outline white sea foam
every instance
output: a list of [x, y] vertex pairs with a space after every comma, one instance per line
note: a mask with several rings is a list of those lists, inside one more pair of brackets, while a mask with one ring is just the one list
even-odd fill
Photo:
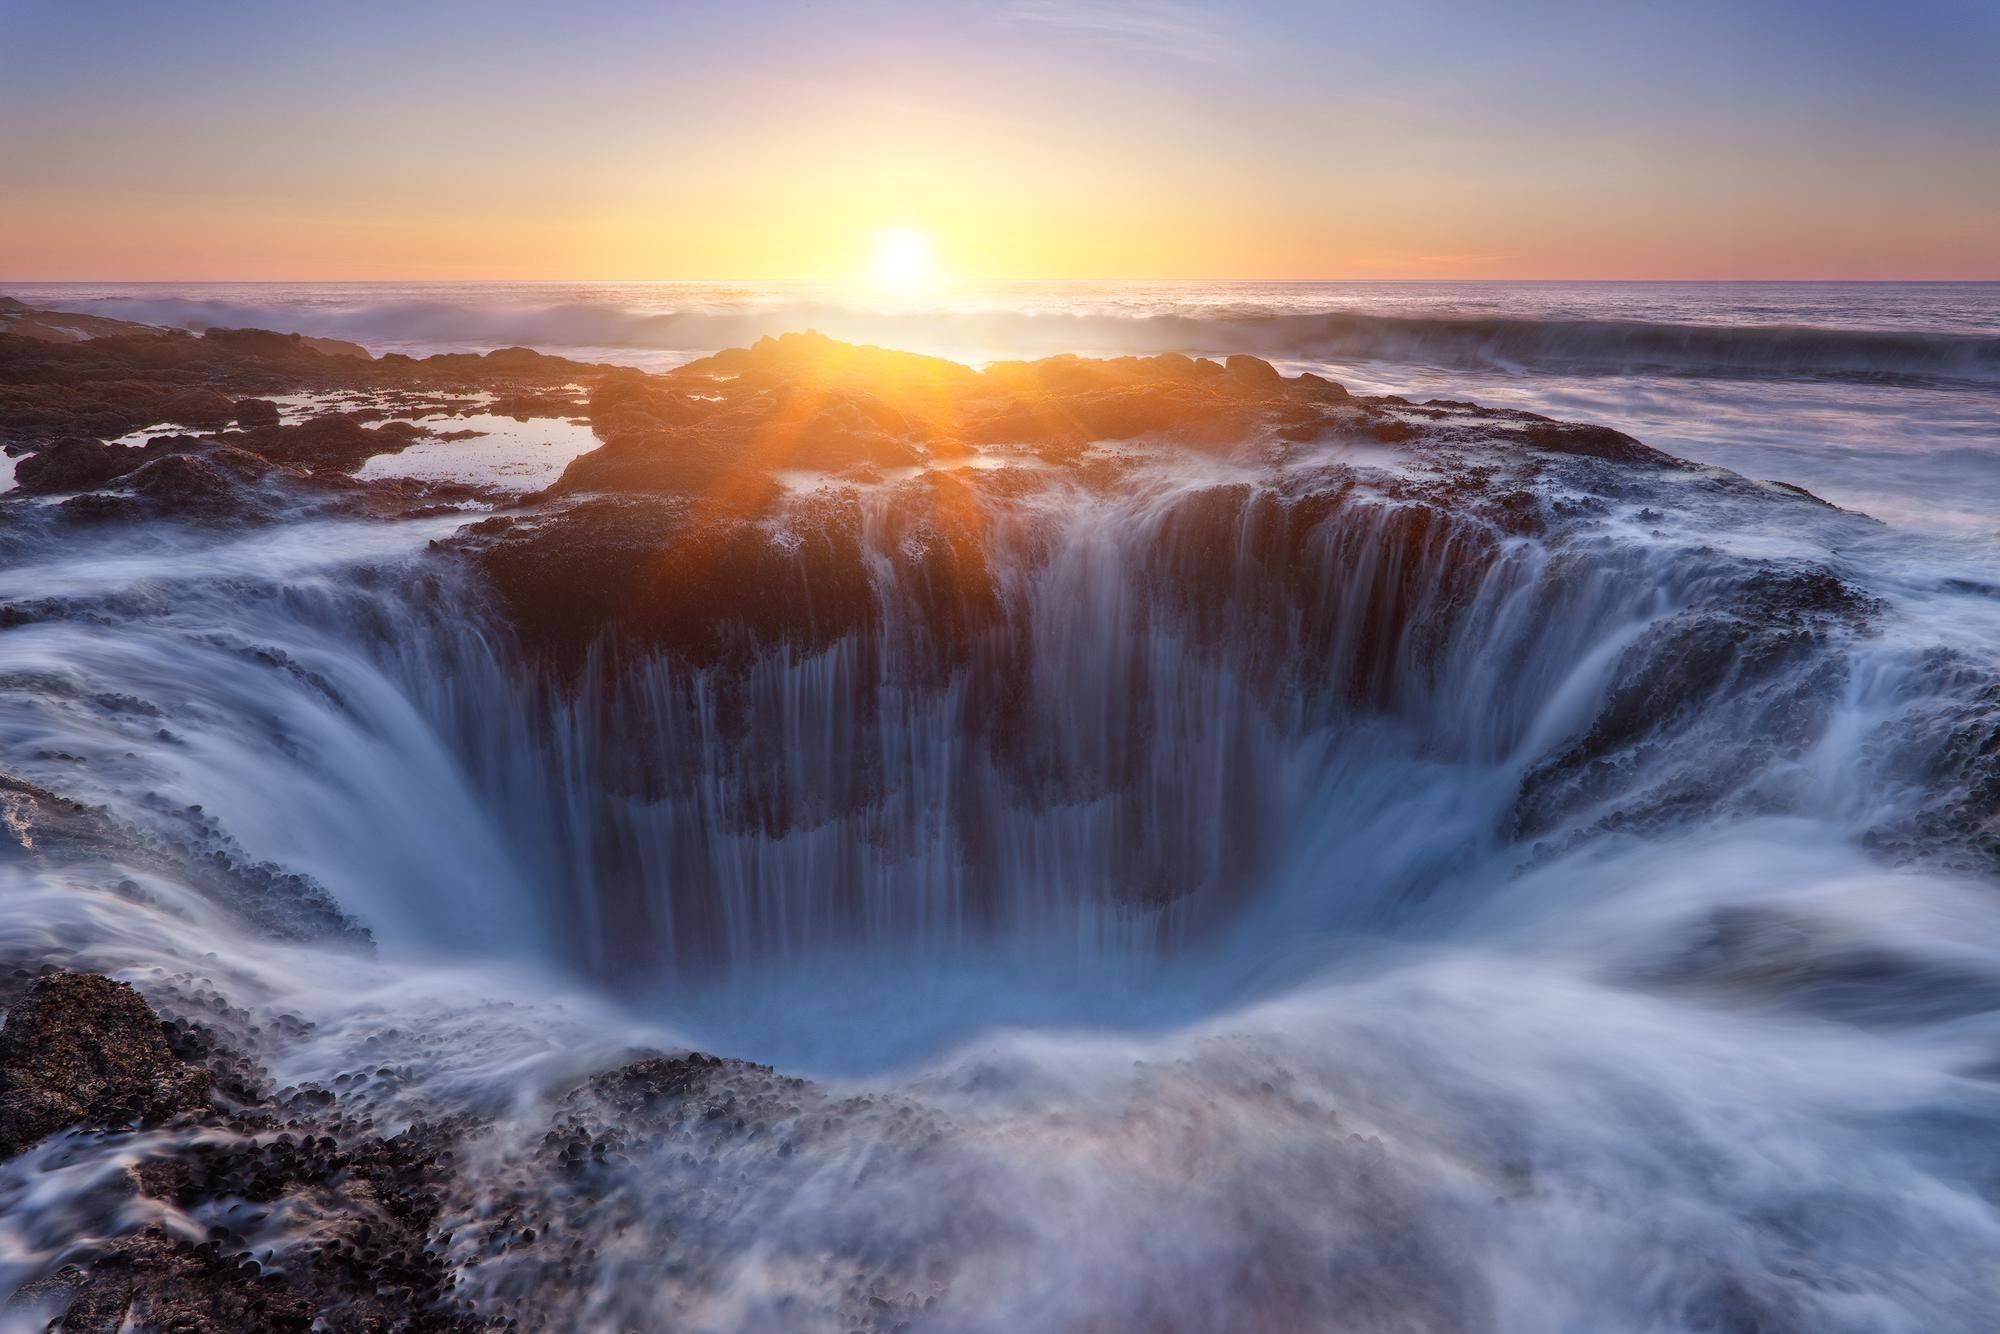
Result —
[[[63, 605], [0, 634], [0, 740], [10, 773], [101, 807], [131, 838], [72, 862], [0, 860], [0, 946], [8, 956], [113, 970], [167, 997], [201, 977], [255, 1015], [308, 1021], [257, 1051], [286, 1083], [394, 1066], [408, 1074], [369, 1102], [384, 1128], [456, 1110], [480, 1114], [453, 1244], [464, 1292], [564, 1327], [841, 1328], [861, 1318], [925, 1330], [1144, 1329], [1980, 1331], [1996, 1305], [2000, 921], [1990, 873], [1888, 843], [1933, 796], [1902, 751], [1974, 717], [2000, 663], [2000, 579], [1982, 540], [1914, 531], [1694, 475], [1640, 481], [1562, 535], [1408, 553], [1409, 581], [1371, 576], [1400, 535], [1374, 453], [1350, 456], [1364, 498], [1301, 552], [1318, 676], [1272, 677], [1302, 632], [1259, 593], [1257, 512], [1183, 532], [1191, 501], [1269, 482], [1231, 463], [1144, 466], [1117, 496], [1061, 493], [1003, 516], [991, 552], [1024, 663], [1003, 758], [955, 678], [924, 685], [901, 588], [884, 589], [893, 623], [811, 655], [772, 654], [738, 682], [759, 736], [720, 723], [720, 682], [654, 662], [563, 700], [526, 675], [479, 588], [422, 555], [457, 519], [279, 526], [249, 534], [93, 529], [41, 544], [25, 520], [0, 579], [0, 600]], [[1732, 682], [1602, 778], [1657, 821], [1610, 820], [1619, 802], [1582, 795], [1533, 836], [1506, 827], [1527, 775], [1590, 725], [1657, 631], [1741, 585], [1759, 561], [1833, 568], [1881, 610], [1761, 678]], [[535, 1165], [553, 1096], [638, 1047], [684, 1044], [777, 1063], [821, 1083], [782, 1091], [742, 1134], [698, 1110], [642, 1146], [603, 1197], [570, 1192]], [[127, 1162], [175, 1132], [51, 1143], [0, 1168], [0, 1287], [58, 1264], [70, 1244], [153, 1206], [114, 1189]], [[205, 856], [299, 871], [375, 932], [379, 950], [250, 934], [221, 909], [230, 887], [152, 852], [190, 843]], [[540, 1198], [595, 1254], [559, 1302], [532, 1249], [481, 1249], [513, 1191]], [[1221, 634], [1206, 639], [1159, 610], [1179, 571], [1218, 580]], [[1696, 437], [1720, 382], [1644, 407]], [[734, 817], [777, 785], [794, 801], [782, 828]], [[1541, 392], [1497, 376], [1466, 397], [1590, 392], [1578, 377]], [[1877, 472], [1879, 497], [1924, 483], [1917, 464]], [[1185, 891], [1170, 909], [1124, 890]], [[767, 1075], [737, 1073], [747, 1108]]]

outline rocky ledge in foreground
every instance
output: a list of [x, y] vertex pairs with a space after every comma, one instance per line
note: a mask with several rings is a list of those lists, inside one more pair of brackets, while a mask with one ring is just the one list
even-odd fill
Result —
[[171, 1053], [156, 1017], [132, 988], [96, 975], [66, 972], [40, 980], [12, 1005], [0, 1034], [0, 1157], [8, 1157], [52, 1132], [74, 1125], [108, 1126], [159, 1121], [208, 1107], [208, 1072], [181, 1062]]
[[[34, 1180], [97, 1141], [122, 1142], [133, 1164], [91, 1196], [101, 1216], [70, 1220], [78, 1240], [55, 1266], [1, 1297], [0, 1324], [29, 1319], [80, 1334], [167, 1330], [183, 1334], [236, 1334], [243, 1330], [470, 1331], [511, 1327], [506, 1315], [457, 1292], [459, 1267], [517, 1251], [546, 1293], [545, 1319], [561, 1306], [562, 1275], [581, 1259], [576, 1239], [553, 1234], [603, 1188], [591, 1185], [631, 1143], [668, 1118], [712, 1121], [733, 1103], [731, 1080], [802, 1096], [809, 1086], [754, 1066], [703, 1056], [645, 1055], [592, 1079], [556, 1102], [550, 1127], [503, 1187], [472, 1180], [459, 1170], [460, 1146], [482, 1127], [467, 1115], [378, 1125], [376, 1116], [403, 1076], [391, 1066], [350, 1072], [332, 1090], [315, 1085], [278, 1089], [247, 1051], [264, 1031], [193, 978], [166, 985], [190, 1013], [161, 1016], [129, 985], [92, 973], [56, 972], [20, 984], [0, 1029], [0, 1209], [33, 1209]], [[482, 1217], [454, 1237], [448, 1214], [466, 1217], [478, 1200]]]

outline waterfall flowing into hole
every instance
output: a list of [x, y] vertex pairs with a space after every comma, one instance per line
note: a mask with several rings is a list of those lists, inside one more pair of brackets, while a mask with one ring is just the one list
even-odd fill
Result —
[[[424, 549], [458, 521], [304, 522], [234, 535], [109, 529], [54, 547], [24, 529], [1, 587], [0, 726], [18, 763], [8, 801], [59, 792], [82, 805], [7, 864], [9, 957], [66, 960], [297, 1020], [263, 1055], [285, 1083], [396, 1076], [360, 1105], [392, 1125], [469, 1109], [484, 1117], [451, 1251], [469, 1295], [536, 1320], [613, 1325], [674, 1309], [693, 1327], [815, 1329], [854, 1310], [931, 1329], [1260, 1329], [1337, 1308], [1358, 1328], [1960, 1328], [1991, 1300], [1999, 926], [1978, 814], [1962, 807], [1990, 733], [2000, 615], [1948, 549], [1765, 487], [1662, 498], [1694, 483], [1655, 477], [1608, 498], [1553, 488], [1556, 522], [1537, 532], [1367, 480], [1306, 486], [1181, 460], [1108, 491], [987, 492], [978, 519], [992, 596], [974, 598], [888, 487], [855, 495], [851, 546], [829, 545], [807, 493], [780, 507], [766, 536], [818, 604], [760, 639], [750, 604], [698, 644], [601, 641], [570, 664], [536, 656], [474, 567]], [[779, 1066], [733, 1068], [722, 1108], [631, 1135], [618, 1182], [592, 1195], [549, 1173], [549, 1096], [641, 1047], [687, 1043]], [[56, 1148], [6, 1171], [6, 1261], [28, 1271], [106, 1204], [111, 1158]], [[535, 1207], [562, 1215], [561, 1259], [500, 1228]]]
[[[1261, 894], [1273, 862], [1306, 825], [1339, 818], [1342, 754], [1359, 745], [1478, 784], [1542, 725], [1580, 659], [1639, 610], [1612, 588], [1566, 587], [1540, 548], [1366, 502], [1331, 520], [1252, 487], [1179, 485], [1136, 497], [1078, 497], [997, 523], [991, 556], [1000, 602], [983, 625], [928, 614], [924, 601], [957, 594], [900, 581], [879, 550], [898, 539], [882, 499], [864, 525], [879, 617], [827, 646], [691, 670], [669, 655], [597, 656], [570, 689], [527, 678], [480, 638], [459, 646], [452, 699], [435, 702], [473, 771], [541, 857], [542, 875], [574, 886], [576, 947], [590, 968], [617, 973], [802, 961], [825, 948], [857, 943], [914, 961], [996, 943], [1085, 961], [1177, 951]], [[1389, 910], [1387, 903], [1347, 902], [1356, 922]]]
[[[844, 970], [886, 990], [971, 966], [1018, 969], [1024, 986], [1075, 990], [1081, 1017], [1199, 1014], [1311, 942], [1436, 936], [1534, 862], [1619, 827], [1630, 795], [1715, 822], [1778, 814], [1879, 837], [1921, 802], [1898, 729], [1917, 710], [1938, 730], [1953, 724], [1937, 651], [1788, 608], [1777, 631], [1745, 629], [1743, 603], [1813, 594], [1764, 560], [1622, 532], [1536, 538], [1357, 488], [1289, 490], [1177, 465], [1114, 493], [1064, 492], [990, 504], [991, 606], [890, 553], [929, 540], [885, 492], [864, 496], [852, 552], [796, 555], [799, 580], [836, 587], [845, 560], [871, 608], [858, 630], [708, 658], [600, 640], [575, 672], [549, 671], [514, 641], [477, 577], [396, 555], [438, 527], [366, 535], [390, 561], [357, 585], [319, 553], [358, 534], [292, 533], [196, 547], [187, 576], [161, 584], [153, 548], [19, 571], [15, 586], [52, 592], [65, 610], [9, 636], [20, 745], [43, 758], [38, 775], [176, 844], [301, 872], [387, 945], [500, 955], [554, 967], [672, 1007], [713, 986], [794, 998], [784, 983]], [[780, 515], [770, 541], [797, 543]], [[112, 631], [88, 605], [129, 621]]]

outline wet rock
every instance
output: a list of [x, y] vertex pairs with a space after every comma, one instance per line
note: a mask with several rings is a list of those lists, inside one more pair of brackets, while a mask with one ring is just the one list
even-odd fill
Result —
[[167, 336], [175, 332], [139, 323], [101, 316], [35, 309], [13, 298], [0, 297], [0, 332], [25, 338], [58, 343], [73, 343], [106, 336]]
[[1971, 655], [1938, 650], [1927, 656], [1920, 679], [1922, 687], [1908, 692], [1890, 736], [1886, 757], [1890, 772], [1922, 796], [1905, 818], [1869, 831], [1868, 842], [1877, 849], [1901, 857], [1919, 858], [1956, 869], [1985, 873], [2000, 865], [2000, 677]]
[[159, 1018], [131, 986], [89, 973], [60, 973], [35, 983], [9, 1010], [0, 1033], [0, 1157], [8, 1157], [46, 1135], [68, 1127], [115, 1128], [201, 1110], [209, 1106], [209, 1073], [179, 1060], [169, 1048]]
[[510, 417], [518, 421], [525, 421], [534, 418], [565, 418], [573, 416], [586, 406], [571, 395], [551, 393], [509, 395], [496, 399], [486, 410], [495, 415]]
[[[324, 1116], [287, 1117], [284, 1131], [204, 1141], [177, 1157], [150, 1160], [139, 1169], [146, 1193], [191, 1210], [221, 1198], [281, 1206], [307, 1213], [317, 1220], [316, 1236], [286, 1256], [274, 1290], [324, 1329], [460, 1330], [481, 1327], [451, 1305], [452, 1279], [434, 1235], [463, 1124], [419, 1123], [393, 1137], [351, 1134], [340, 1120], [337, 1100], [321, 1091], [320, 1099], [297, 1099], [326, 1109]], [[206, 1270], [198, 1286], [212, 1299], [227, 1300], [235, 1295], [228, 1273]], [[162, 1275], [140, 1276], [136, 1296], [158, 1303]], [[115, 1283], [122, 1275], [115, 1259], [108, 1272]]]
[[45, 494], [94, 489], [125, 475], [147, 462], [146, 452], [135, 447], [104, 444], [94, 439], [77, 437], [64, 439], [20, 460], [15, 467], [16, 486], [25, 494]]
[[227, 1250], [215, 1240], [197, 1243], [151, 1226], [108, 1247], [78, 1280], [77, 1290], [60, 1319], [59, 1328], [79, 1334], [114, 1334], [122, 1329], [170, 1330], [180, 1334], [238, 1334], [246, 1330], [296, 1331], [300, 1334], [315, 1328], [315, 1304], [278, 1277], [267, 1275], [247, 1252]]
[[[419, 1121], [392, 1137], [369, 1132], [331, 1092], [310, 1086], [273, 1094], [267, 1074], [234, 1045], [260, 1030], [252, 1015], [231, 1010], [201, 978], [167, 979], [162, 989], [209, 1019], [160, 1018], [128, 987], [90, 973], [58, 973], [35, 980], [15, 1002], [0, 1033], [0, 1134], [12, 1134], [24, 1107], [46, 1120], [59, 1113], [72, 1124], [117, 1126], [179, 1114], [200, 1114], [203, 1134], [189, 1142], [159, 1141], [133, 1166], [131, 1189], [193, 1217], [229, 1220], [240, 1205], [263, 1206], [311, 1221], [277, 1255], [254, 1255], [228, 1222], [211, 1225], [206, 1241], [144, 1223], [146, 1212], [131, 1212], [124, 1232], [69, 1252], [69, 1264], [30, 1280], [10, 1301], [12, 1310], [54, 1312], [63, 1329], [224, 1331], [274, 1329], [469, 1331], [489, 1327], [456, 1304], [438, 1230], [442, 1199], [456, 1169], [456, 1148], [472, 1123]], [[211, 1102], [211, 1070], [229, 1097]]]
[[[750, 1063], [689, 1053], [644, 1055], [593, 1077], [558, 1099], [539, 1144], [516, 1149], [479, 1179], [464, 1181], [467, 1196], [453, 1211], [466, 1222], [454, 1237], [453, 1252], [467, 1261], [467, 1282], [483, 1294], [495, 1292], [485, 1260], [505, 1256], [504, 1281], [497, 1289], [528, 1328], [573, 1323], [580, 1298], [607, 1327], [646, 1326], [645, 1300], [666, 1285], [696, 1306], [728, 1292], [740, 1273], [741, 1250], [725, 1230], [706, 1225], [723, 1200], [746, 1204], [748, 1191], [783, 1199], [849, 1160], [855, 1124], [865, 1124], [876, 1149], [864, 1176], [897, 1177], [900, 1164], [942, 1151], [946, 1128], [938, 1117], [898, 1099], [873, 1095], [842, 1098], [803, 1080]], [[827, 1292], [828, 1306], [800, 1306], [807, 1327], [885, 1333], [918, 1327], [948, 1291], [956, 1263], [951, 1241], [923, 1234], [888, 1250], [815, 1237], [795, 1251], [787, 1240], [774, 1249], [787, 1273], [795, 1260], [820, 1273], [847, 1272], [854, 1281]], [[962, 1201], [946, 1230], [958, 1236], [995, 1236], [998, 1223], [977, 1199]], [[601, 1239], [633, 1230], [674, 1240], [656, 1254], [599, 1252]]]
[[236, 508], [245, 485], [270, 477], [275, 470], [270, 462], [246, 451], [223, 447], [196, 454], [175, 454], [153, 461], [132, 474], [127, 485], [133, 494], [149, 499], [179, 515], [220, 513]]
[[1284, 376], [1267, 361], [1247, 355], [1233, 355], [1228, 357], [1224, 363], [1225, 370], [1238, 381], [1246, 386], [1257, 389], [1275, 390], [1283, 384]]
[[592, 1077], [585, 1088], [588, 1098], [620, 1116], [639, 1116], [698, 1093], [712, 1078], [734, 1068], [745, 1067], [745, 1062], [730, 1062], [699, 1052], [690, 1052], [681, 1057], [649, 1056]]
[[301, 342], [306, 348], [330, 357], [364, 360], [371, 360], [373, 355], [365, 346], [351, 341], [327, 337], [301, 336]]
[[[0, 773], [0, 858], [23, 857], [57, 862], [100, 861], [108, 856], [178, 879], [203, 883], [218, 906], [233, 911], [255, 929], [285, 939], [342, 939], [361, 948], [373, 943], [369, 933], [339, 908], [325, 887], [309, 877], [270, 862], [256, 861], [222, 831], [217, 821], [199, 808], [158, 801], [157, 822], [143, 839], [101, 807], [92, 806], [15, 776]], [[160, 716], [142, 701], [130, 700], [117, 704], [150, 719]]]
[[237, 401], [234, 406], [234, 413], [237, 424], [246, 429], [278, 425], [280, 421], [280, 412], [277, 404], [267, 399], [245, 398]]
[[[1621, 656], [1599, 713], [1575, 741], [1528, 771], [1511, 817], [1514, 833], [1541, 834], [1587, 810], [1605, 827], [1640, 828], [1711, 808], [1777, 757], [1801, 754], [1818, 737], [1844, 685], [1846, 667], [1827, 647], [1840, 639], [1869, 635], [1882, 606], [1825, 568], [1764, 565], [1713, 582], [1704, 601], [1652, 623]], [[1702, 761], [1671, 762], [1669, 747], [1698, 749]], [[1650, 782], [1637, 783], [1641, 756]]]
[[1600, 459], [1627, 465], [1650, 467], [1677, 467], [1682, 465], [1670, 456], [1609, 427], [1537, 419], [1518, 429], [1516, 433], [1524, 443], [1534, 448], [1553, 452]]
[[[658, 376], [613, 374], [595, 386], [588, 411], [603, 445], [569, 464], [534, 521], [450, 544], [475, 558], [534, 656], [573, 669], [596, 643], [616, 643], [619, 655], [664, 649], [697, 666], [744, 659], [777, 644], [812, 652], [881, 619], [884, 571], [918, 615], [892, 619], [927, 634], [939, 672], [962, 662], [1000, 618], [999, 590], [988, 565], [993, 517], [1040, 488], [1067, 481], [1095, 489], [1121, 484], [1126, 471], [1100, 453], [1107, 442], [1133, 442], [1138, 450], [1197, 449], [1257, 460], [1271, 447], [1360, 438], [1446, 455], [1454, 479], [1391, 484], [1425, 505], [1393, 520], [1422, 530], [1383, 536], [1408, 558], [1381, 568], [1386, 598], [1412, 604], [1387, 615], [1385, 634], [1407, 623], [1425, 579], [1460, 587], [1448, 566], [1482, 569], [1478, 531], [1535, 536], [1550, 518], [1529, 487], [1542, 451], [1649, 462], [1672, 461], [1617, 433], [1454, 403], [1418, 406], [1356, 398], [1321, 376], [1286, 377], [1257, 357], [1218, 363], [1174, 355], [1096, 359], [1068, 356], [972, 367], [804, 334], [764, 339]], [[876, 526], [864, 539], [858, 489], [874, 491]], [[1183, 573], [1190, 587], [1214, 583], [1212, 556]], [[1325, 573], [1293, 562], [1263, 570], [1267, 589], [1295, 570]], [[1505, 449], [1505, 459], [1466, 467], [1458, 458]], [[1302, 586], [1288, 606], [1313, 608], [1325, 600]], [[1041, 468], [964, 466], [997, 458]], [[1269, 601], [1253, 588], [1231, 594], [1237, 603]], [[1452, 513], [1479, 521], [1455, 528]]]
[[779, 533], [730, 511], [679, 498], [597, 497], [573, 503], [502, 531], [471, 536], [452, 545], [470, 555], [492, 581], [531, 654], [570, 670], [609, 629], [637, 648], [664, 649], [695, 665], [745, 661], [772, 647], [822, 648], [874, 618], [876, 606], [861, 543], [862, 516], [852, 497], [832, 497], [801, 507]]
[[574, 365], [566, 359], [552, 356], [530, 348], [515, 346], [486, 353], [483, 360], [487, 369], [513, 372], [558, 373]]
[[309, 480], [299, 471], [281, 468], [261, 456], [236, 448], [203, 444], [189, 449], [164, 452], [120, 478], [116, 492], [80, 495], [62, 503], [60, 510], [66, 518], [98, 523], [153, 517], [203, 523], [251, 517], [273, 517], [282, 506], [281, 496], [267, 485], [284, 480], [302, 488]]
[[291, 426], [268, 426], [244, 432], [240, 440], [232, 438], [232, 443], [274, 462], [338, 471], [352, 471], [378, 453], [394, 452], [406, 446], [413, 437], [369, 428], [348, 415], [330, 414]]
[[[612, 370], [522, 350], [487, 355], [451, 354], [419, 359], [402, 356], [373, 359], [363, 347], [344, 341], [257, 330], [211, 329], [203, 336], [131, 326], [132, 332], [110, 332], [79, 339], [50, 339], [0, 331], [0, 427], [17, 453], [69, 435], [108, 439], [167, 421], [212, 430], [237, 420], [249, 430], [276, 425], [263, 408], [244, 421], [238, 407], [247, 399], [266, 403], [273, 394], [359, 390], [410, 393], [434, 400], [442, 393], [491, 392], [503, 397], [545, 394], [571, 399], [579, 386], [587, 392]], [[29, 312], [33, 317], [61, 323], [88, 319], [53, 312]], [[0, 319], [0, 325], [18, 329], [29, 315]]]
[[90, 846], [105, 842], [106, 822], [101, 811], [14, 776], [0, 773], [0, 829], [6, 836], [0, 840], [0, 850], [34, 853], [47, 853], [69, 846]]
[[362, 345], [345, 340], [255, 329], [210, 328], [203, 333], [203, 340], [233, 352], [280, 358], [294, 358], [303, 352], [326, 357], [366, 361], [372, 359], [372, 354]]
[[214, 389], [191, 388], [173, 392], [163, 399], [159, 409], [164, 420], [183, 425], [201, 428], [220, 428], [234, 420], [237, 412], [236, 404], [228, 395]]

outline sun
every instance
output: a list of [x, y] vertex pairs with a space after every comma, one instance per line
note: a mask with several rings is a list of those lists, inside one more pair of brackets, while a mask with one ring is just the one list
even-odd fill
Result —
[[884, 230], [876, 236], [870, 271], [872, 284], [884, 292], [907, 295], [929, 291], [936, 283], [937, 271], [929, 237], [918, 229], [903, 227]]

